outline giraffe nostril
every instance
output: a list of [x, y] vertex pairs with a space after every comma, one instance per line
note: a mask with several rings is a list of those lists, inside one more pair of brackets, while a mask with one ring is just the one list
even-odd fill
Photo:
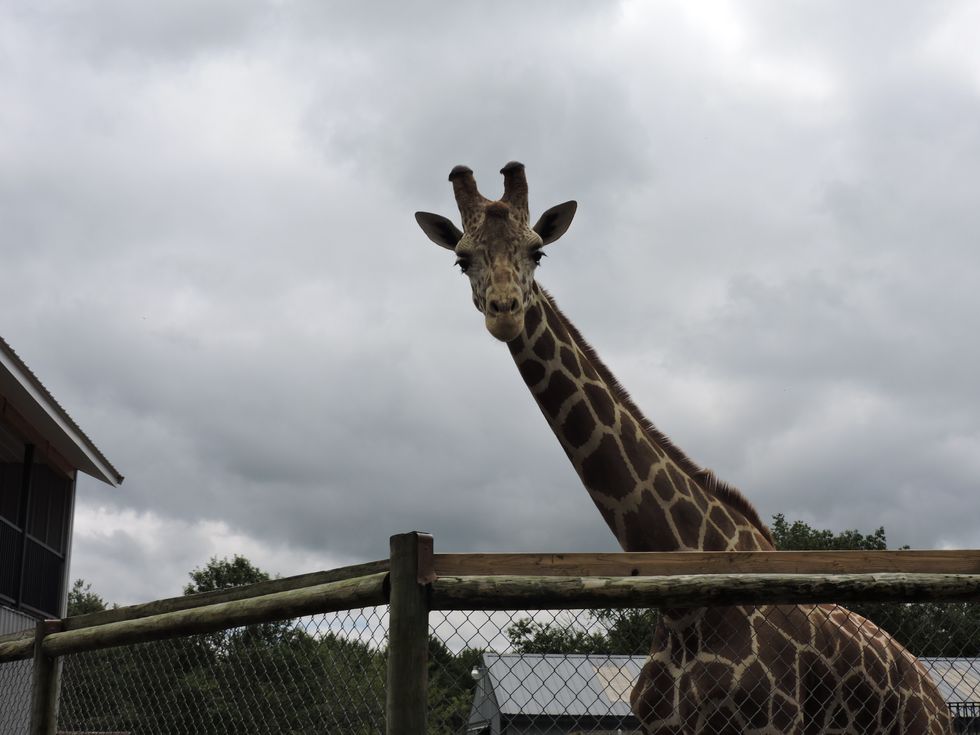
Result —
[[515, 296], [507, 300], [503, 300], [491, 299], [489, 303], [489, 309], [491, 313], [496, 316], [516, 313], [519, 308], [519, 301]]

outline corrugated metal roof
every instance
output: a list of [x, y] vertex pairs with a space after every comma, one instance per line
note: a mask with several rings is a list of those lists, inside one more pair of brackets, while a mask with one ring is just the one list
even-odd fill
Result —
[[491, 681], [501, 713], [509, 715], [602, 715], [630, 716], [629, 696], [646, 657], [583, 655], [530, 654], [502, 654], [484, 653], [484, 664]]
[[[646, 660], [645, 656], [566, 655], [560, 654], [502, 654], [484, 653], [484, 663], [502, 714], [513, 715], [607, 715], [624, 716], [630, 714], [629, 701], [630, 693]], [[952, 705], [980, 702], [980, 659], [920, 658], [946, 701]]]
[[926, 657], [918, 659], [926, 668], [938, 687], [945, 701], [950, 704], [973, 704], [980, 703], [980, 659], [970, 658], [933, 658]]
[[6, 341], [0, 336], [0, 387], [7, 387], [3, 392], [14, 408], [51, 442], [54, 447], [80, 470], [111, 485], [119, 485], [124, 478], [95, 445]]

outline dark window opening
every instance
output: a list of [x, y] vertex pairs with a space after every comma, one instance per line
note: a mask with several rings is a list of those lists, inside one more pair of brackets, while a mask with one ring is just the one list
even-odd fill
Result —
[[50, 617], [58, 617], [61, 600], [73, 481], [42, 461], [34, 461], [34, 451], [11, 428], [0, 423], [0, 602], [20, 609]]
[[30, 504], [28, 523], [28, 533], [33, 539], [42, 543], [58, 554], [62, 554], [64, 550], [68, 503], [71, 486], [71, 481], [44, 464], [35, 464], [32, 471]]
[[14, 524], [17, 523], [20, 506], [20, 497], [22, 490], [22, 463], [16, 463], [2, 462], [0, 466], [0, 517]]

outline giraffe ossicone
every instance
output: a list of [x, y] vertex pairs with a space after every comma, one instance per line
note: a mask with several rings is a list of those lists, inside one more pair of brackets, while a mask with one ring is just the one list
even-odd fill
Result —
[[[607, 367], [534, 278], [546, 247], [567, 232], [578, 206], [572, 200], [547, 209], [531, 227], [525, 166], [515, 161], [503, 167], [504, 195], [495, 201], [480, 194], [471, 168], [456, 165], [449, 175], [464, 228], [440, 215], [418, 211], [415, 218], [430, 240], [455, 253], [460, 269], [470, 282], [474, 306], [483, 314], [488, 332], [506, 343], [523, 379], [596, 506], [624, 551], [718, 550], [773, 550], [772, 534], [744, 495], [692, 461], [643, 415]], [[918, 661], [886, 632], [856, 614], [836, 605], [763, 606], [663, 610], [654, 638], [654, 645], [630, 701], [646, 732], [655, 735], [718, 735], [722, 733], [822, 733], [892, 735], [944, 735], [952, 732], [948, 709], [938, 690]]]

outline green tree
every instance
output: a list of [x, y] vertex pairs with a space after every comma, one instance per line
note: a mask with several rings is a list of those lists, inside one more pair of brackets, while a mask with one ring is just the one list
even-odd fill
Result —
[[787, 522], [783, 514], [775, 514], [770, 526], [777, 550], [887, 550], [887, 539], [884, 527], [880, 527], [871, 533], [864, 534], [855, 529], [836, 533], [830, 530], [813, 528], [802, 521]]
[[604, 630], [588, 630], [573, 620], [563, 623], [558, 621], [542, 623], [529, 618], [522, 618], [507, 628], [507, 634], [515, 653], [534, 654], [552, 653], [569, 654], [587, 654], [608, 652], [608, 639]]
[[480, 663], [483, 649], [465, 648], [455, 655], [439, 638], [430, 636], [428, 646], [428, 732], [434, 735], [454, 735], [465, 731], [477, 681], [472, 677], [471, 671]]
[[[192, 581], [184, 587], [184, 594], [188, 595], [211, 592], [268, 581], [272, 578], [270, 574], [260, 569], [245, 557], [237, 554], [230, 558], [226, 557], [222, 558], [212, 557], [205, 566], [196, 568], [188, 574]], [[289, 621], [281, 621], [214, 633], [206, 636], [207, 643], [217, 652], [229, 653], [232, 647], [240, 647], [255, 639], [260, 639], [269, 643], [273, 643], [289, 635], [293, 626]]]
[[271, 576], [251, 563], [246, 557], [236, 554], [230, 559], [226, 557], [222, 559], [213, 556], [204, 567], [196, 568], [188, 574], [192, 581], [184, 587], [184, 595], [218, 590], [271, 580]]
[[106, 601], [99, 595], [91, 590], [91, 584], [80, 578], [75, 580], [72, 587], [67, 596], [67, 616], [71, 617], [95, 612], [99, 612], [109, 609]]
[[[323, 732], [373, 733], [383, 731], [385, 656], [377, 647], [349, 637], [350, 630], [334, 631], [335, 617], [316, 622], [325, 626], [322, 631], [309, 622], [286, 621], [245, 627], [202, 636], [196, 636], [103, 650], [66, 658], [60, 720], [61, 729], [77, 731], [185, 732], [204, 733], [251, 732], [303, 733]], [[213, 559], [190, 573], [189, 595], [267, 580], [271, 577], [240, 555], [230, 559]], [[83, 583], [77, 586], [75, 597], [93, 605], [102, 599]]]

